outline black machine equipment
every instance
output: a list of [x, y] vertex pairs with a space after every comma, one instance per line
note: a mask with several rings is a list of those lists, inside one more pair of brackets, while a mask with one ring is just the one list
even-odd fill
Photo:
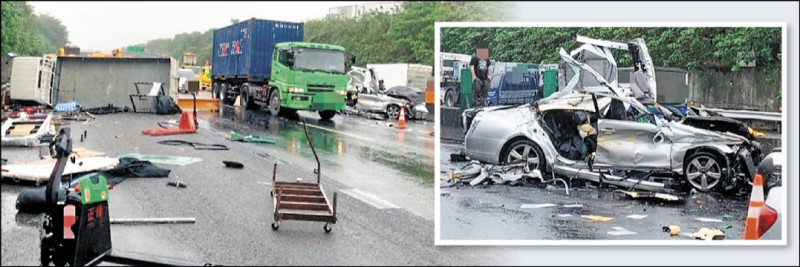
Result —
[[41, 266], [49, 266], [51, 263], [56, 266], [72, 266], [95, 265], [101, 262], [112, 262], [120, 264], [169, 266], [174, 265], [203, 265], [210, 266], [210, 264], [188, 262], [181, 260], [120, 251], [112, 251], [108, 202], [109, 192], [106, 176], [101, 173], [93, 173], [79, 177], [77, 185], [73, 187], [61, 188], [63, 170], [68, 160], [76, 160], [72, 155], [72, 140], [70, 136], [70, 128], [61, 128], [50, 149], [56, 153], [57, 162], [49, 179], [45, 191], [45, 213], [41, 239]]

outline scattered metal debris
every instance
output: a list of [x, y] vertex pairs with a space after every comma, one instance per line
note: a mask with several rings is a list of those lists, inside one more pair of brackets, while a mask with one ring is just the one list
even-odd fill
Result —
[[230, 150], [227, 146], [220, 144], [206, 144], [181, 140], [163, 140], [157, 142], [158, 144], [169, 145], [174, 146], [187, 145], [197, 150]]
[[614, 220], [614, 218], [596, 215], [581, 215], [581, 217], [591, 221], [605, 222], [609, 222]]
[[664, 232], [668, 232], [673, 236], [678, 236], [676, 235], [680, 234], [681, 230], [680, 226], [674, 225], [668, 225], [670, 226], [666, 226], [662, 227], [662, 231]]
[[628, 230], [622, 227], [611, 227], [616, 231], [608, 231], [607, 234], [615, 236], [634, 235], [638, 234], [638, 233], [631, 231]]
[[168, 185], [183, 188], [187, 187], [187, 184], [179, 181], [171, 181], [166, 184]]
[[714, 218], [711, 218], [697, 217], [696, 220], [703, 222], [723, 222], [722, 220]]
[[548, 203], [546, 204], [523, 204], [519, 207], [521, 208], [526, 209], [536, 209], [540, 208], [553, 207], [557, 206], [556, 204]]
[[723, 240], [725, 236], [725, 232], [721, 229], [702, 227], [696, 232], [692, 234], [684, 233], [683, 235], [697, 239], [708, 240]]
[[145, 161], [149, 161], [153, 163], [175, 165], [182, 166], [186, 166], [194, 164], [202, 161], [202, 158], [188, 157], [179, 156], [157, 155], [142, 154], [136, 153], [129, 154], [118, 156], [118, 158], [135, 158], [139, 160]]
[[114, 218], [110, 219], [110, 224], [184, 224], [188, 223], [191, 224], [195, 223], [195, 217], [189, 217], [187, 218], [130, 218], [118, 219]]
[[652, 198], [664, 200], [669, 201], [681, 201], [681, 198], [671, 194], [662, 193], [646, 192], [638, 192], [622, 190], [615, 190], [614, 193], [621, 193], [628, 196], [628, 197], [633, 199], [644, 198]]
[[232, 161], [223, 161], [223, 162], [225, 165], [225, 167], [232, 168], [240, 169], [244, 168], [244, 165], [238, 162]]

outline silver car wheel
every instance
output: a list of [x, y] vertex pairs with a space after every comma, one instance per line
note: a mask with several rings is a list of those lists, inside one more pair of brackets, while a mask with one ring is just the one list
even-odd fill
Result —
[[720, 182], [722, 175], [722, 169], [717, 161], [712, 157], [703, 155], [693, 159], [686, 169], [686, 175], [687, 179], [692, 185], [694, 187], [703, 191], [707, 191], [712, 188], [713, 188]]
[[398, 106], [394, 105], [389, 105], [386, 110], [387, 116], [391, 119], [399, 119], [400, 109]]
[[540, 161], [538, 152], [535, 148], [528, 144], [519, 144], [511, 149], [507, 157], [506, 162], [510, 164], [518, 163], [523, 161], [527, 163], [525, 167], [526, 167], [526, 171], [530, 171], [538, 169]]

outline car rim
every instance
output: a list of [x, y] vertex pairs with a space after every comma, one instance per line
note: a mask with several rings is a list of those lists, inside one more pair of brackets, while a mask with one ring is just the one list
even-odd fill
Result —
[[527, 163], [526, 166], [530, 171], [537, 169], [540, 161], [538, 153], [534, 147], [530, 145], [526, 144], [522, 144], [512, 148], [509, 154], [508, 154], [506, 162], [510, 164], [511, 163], [517, 163], [523, 161]]
[[389, 106], [387, 111], [387, 115], [391, 118], [398, 118], [399, 116], [399, 112], [397, 107], [395, 106]]
[[715, 187], [721, 179], [722, 172], [720, 166], [714, 158], [706, 156], [701, 156], [692, 160], [687, 168], [686, 173], [687, 180], [691, 183], [693, 187], [703, 190], [708, 190]]

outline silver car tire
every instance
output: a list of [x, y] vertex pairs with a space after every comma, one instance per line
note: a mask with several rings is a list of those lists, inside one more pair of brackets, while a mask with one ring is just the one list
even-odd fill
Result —
[[522, 160], [526, 161], [525, 171], [528, 172], [538, 169], [543, 172], [546, 171], [544, 167], [546, 161], [542, 149], [535, 143], [526, 139], [514, 141], [504, 152], [501, 157], [501, 163], [510, 164], [522, 161]]
[[386, 113], [388, 118], [393, 120], [397, 120], [399, 118], [400, 112], [400, 107], [396, 105], [388, 105], [386, 109]]
[[697, 152], [686, 159], [684, 166], [684, 175], [688, 183], [694, 188], [701, 191], [711, 191], [720, 187], [725, 176], [724, 172], [725, 168], [716, 155], [705, 152]]

